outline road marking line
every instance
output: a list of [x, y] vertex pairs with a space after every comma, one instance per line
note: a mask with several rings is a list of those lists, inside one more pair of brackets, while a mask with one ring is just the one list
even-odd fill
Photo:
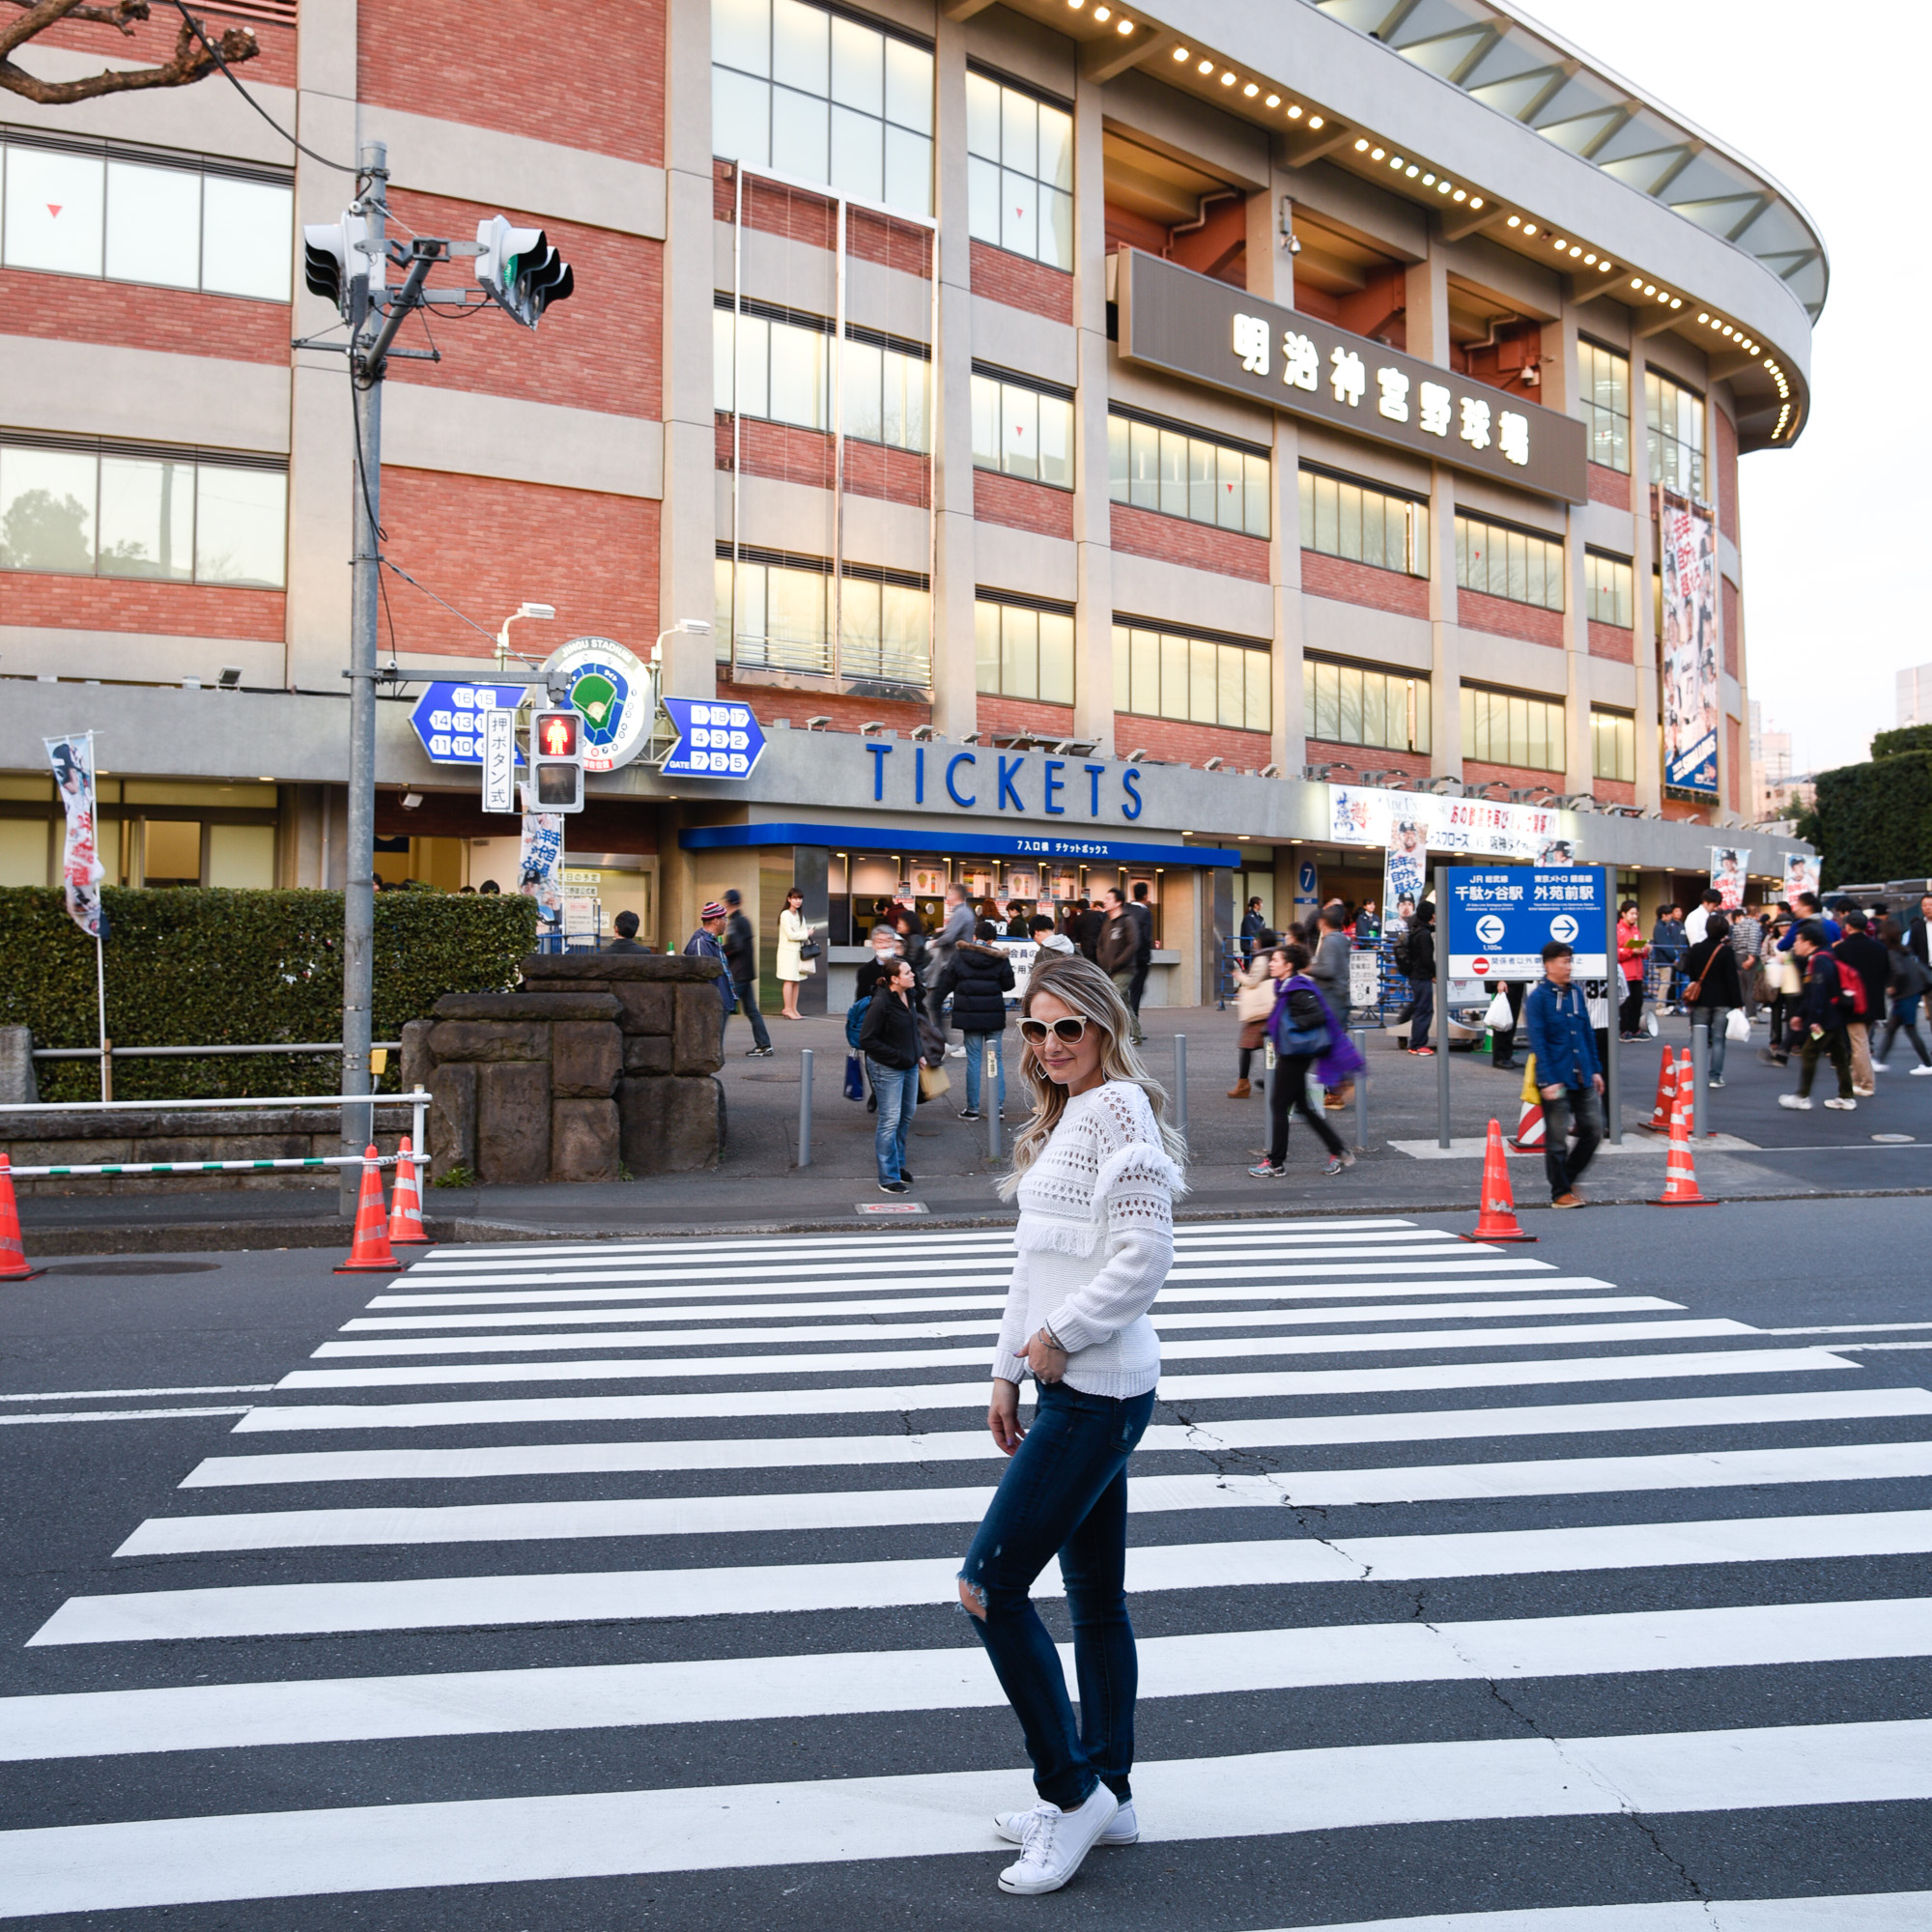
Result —
[[72, 1411], [19, 1414], [0, 1416], [0, 1426], [187, 1417], [237, 1416], [247, 1413], [246, 1406], [120, 1410]]
[[[965, 1855], [999, 1856], [986, 1815], [1025, 1788], [1015, 1772], [1008, 1770], [343, 1807], [48, 1828], [0, 1833], [0, 1913], [24, 1917], [238, 1899], [668, 1872]], [[1138, 1763], [1134, 1776], [1151, 1841], [1231, 1839], [1393, 1825], [1914, 1802], [1932, 1798], [1932, 1721], [1907, 1720], [1618, 1736], [1349, 1747]]]

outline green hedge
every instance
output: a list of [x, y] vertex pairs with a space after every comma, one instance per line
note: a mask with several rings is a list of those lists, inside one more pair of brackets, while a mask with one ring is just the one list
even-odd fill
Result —
[[[116, 1045], [203, 1045], [337, 1040], [341, 1036], [343, 895], [325, 891], [108, 890], [102, 892], [111, 928], [104, 952], [108, 1032]], [[373, 1037], [390, 1040], [446, 992], [499, 990], [514, 981], [518, 961], [534, 948], [536, 902], [521, 895], [460, 895], [419, 891], [379, 893], [375, 906]], [[69, 918], [58, 889], [0, 889], [0, 1024], [28, 1025], [39, 1047], [93, 1046], [98, 1043], [95, 946]], [[263, 1055], [222, 1059], [116, 1060], [115, 1098], [264, 1096], [339, 1092], [340, 1056]], [[39, 1062], [43, 1099], [99, 1098], [99, 1062]], [[396, 1089], [399, 1056], [391, 1054], [384, 1087]]]
[[1932, 752], [1932, 724], [1916, 724], [1874, 734], [1870, 744], [1870, 756], [1874, 761], [1918, 752]]
[[1822, 886], [1828, 890], [1840, 883], [1861, 884], [1932, 875], [1932, 750], [1923, 750], [1822, 773], [1817, 778], [1816, 810], [1822, 837]]

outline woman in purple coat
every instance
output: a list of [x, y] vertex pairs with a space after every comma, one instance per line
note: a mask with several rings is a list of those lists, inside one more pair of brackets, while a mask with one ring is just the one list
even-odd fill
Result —
[[1304, 946], [1291, 944], [1275, 950], [1271, 970], [1277, 974], [1275, 1006], [1267, 1023], [1267, 1036], [1275, 1047], [1276, 1061], [1269, 1082], [1270, 1139], [1267, 1156], [1247, 1171], [1254, 1179], [1277, 1178], [1285, 1173], [1291, 1109], [1298, 1109], [1329, 1152], [1324, 1172], [1333, 1177], [1353, 1163], [1353, 1158], [1319, 1111], [1310, 1108], [1307, 1097], [1309, 1067], [1315, 1065], [1321, 1085], [1333, 1087], [1363, 1067], [1364, 1062], [1314, 980], [1305, 974], [1310, 957]]

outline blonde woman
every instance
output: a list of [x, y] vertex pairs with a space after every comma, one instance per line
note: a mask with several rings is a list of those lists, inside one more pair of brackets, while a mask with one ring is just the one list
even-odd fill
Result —
[[[1123, 1590], [1128, 1461], [1150, 1421], [1159, 1371], [1159, 1341], [1148, 1315], [1173, 1262], [1172, 1202], [1183, 1189], [1184, 1143], [1162, 1120], [1166, 1098], [1131, 1046], [1132, 1018], [1108, 976], [1082, 956], [1041, 952], [1022, 998], [1020, 1073], [1034, 1105], [1001, 1193], [1018, 1201], [1017, 1254], [996, 1353], [987, 1426], [1010, 1461], [959, 1573], [958, 1592], [1020, 1721], [1039, 1801], [1031, 1809], [996, 1815], [995, 1830], [1022, 1852], [1000, 1875], [1001, 1889], [1031, 1896], [1064, 1887], [1094, 1844], [1129, 1845], [1139, 1836], [1129, 1783], [1138, 1661]], [[1081, 1716], [1076, 1725], [1057, 1650], [1028, 1595], [1035, 1578], [1058, 1553], [1073, 1627]], [[1030, 1428], [1020, 1425], [1017, 1385], [1031, 1372], [1039, 1397]]]
[[816, 970], [813, 961], [803, 955], [802, 948], [812, 939], [813, 927], [803, 916], [804, 894], [795, 886], [786, 893], [783, 906], [779, 916], [776, 975], [782, 988], [781, 1017], [796, 1021], [804, 1018], [798, 1009], [799, 985]]

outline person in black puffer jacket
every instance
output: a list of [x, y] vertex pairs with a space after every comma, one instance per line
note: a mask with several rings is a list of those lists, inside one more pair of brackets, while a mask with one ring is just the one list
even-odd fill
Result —
[[959, 942], [936, 987], [941, 1000], [952, 994], [953, 1023], [963, 1031], [966, 1059], [967, 1103], [960, 1118], [972, 1122], [980, 1119], [980, 1093], [984, 1056], [990, 1041], [995, 1056], [996, 1077], [995, 1107], [1004, 1112], [1005, 1085], [1001, 1039], [1008, 1021], [1005, 995], [1014, 989], [1015, 980], [1010, 953], [996, 943], [998, 930], [990, 921], [980, 921], [972, 938]]

